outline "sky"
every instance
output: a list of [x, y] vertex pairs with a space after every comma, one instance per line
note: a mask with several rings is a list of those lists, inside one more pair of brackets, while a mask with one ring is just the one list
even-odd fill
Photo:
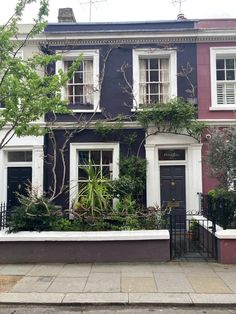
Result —
[[[179, 0], [92, 0], [93, 2], [97, 1], [92, 7], [92, 22], [144, 21], [163, 20], [175, 20], [179, 12], [179, 5], [172, 2], [179, 2]], [[236, 18], [236, 0], [182, 0], [182, 11], [188, 19], [215, 18]], [[72, 7], [77, 21], [78, 22], [89, 22], [89, 0], [50, 0], [50, 13], [48, 19], [49, 23], [57, 22], [58, 9], [65, 7]], [[0, 0], [0, 3], [4, 1], [4, 5], [1, 5], [0, 16], [0, 24], [3, 24], [12, 13], [17, 0]], [[31, 23], [32, 21], [33, 14], [37, 12], [37, 6], [34, 4], [29, 6], [25, 12], [23, 20], [24, 23]]]

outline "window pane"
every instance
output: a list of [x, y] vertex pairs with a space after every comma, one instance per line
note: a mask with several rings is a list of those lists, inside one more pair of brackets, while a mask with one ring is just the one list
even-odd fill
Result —
[[83, 86], [81, 85], [76, 85], [75, 88], [75, 95], [78, 96], [82, 96], [83, 94]]
[[233, 70], [228, 70], [226, 73], [226, 80], [235, 80], [235, 74]]
[[110, 179], [111, 178], [110, 171], [110, 167], [108, 166], [103, 166], [102, 169], [102, 176], [103, 178], [107, 178]]
[[217, 80], [225, 80], [225, 72], [223, 71], [217, 71]]
[[83, 83], [83, 72], [75, 72], [74, 75], [74, 83]]
[[112, 151], [102, 151], [102, 164], [104, 165], [112, 163]]
[[157, 103], [161, 102], [160, 94], [159, 96], [157, 95], [150, 95], [150, 99], [149, 103]]
[[159, 68], [158, 63], [158, 59], [150, 59], [150, 69], [158, 69]]
[[151, 83], [152, 81], [156, 82], [159, 81], [159, 72], [157, 71], [151, 71], [150, 74], [150, 79]]
[[158, 149], [159, 160], [165, 161], [166, 160], [185, 160], [185, 150], [183, 149], [172, 149], [174, 150], [168, 149], [160, 149], [159, 151]]
[[75, 103], [78, 104], [83, 104], [83, 96], [75, 96], [74, 99], [75, 99]]
[[81, 167], [79, 167], [78, 176], [79, 180], [88, 180], [88, 174], [85, 168], [85, 166]]
[[216, 62], [216, 68], [219, 69], [224, 69], [224, 59], [217, 59]]
[[8, 152], [8, 162], [31, 162], [32, 160], [32, 151], [11, 151], [13, 152]]
[[160, 84], [150, 84], [150, 93], [153, 94], [157, 94], [158, 92], [158, 85]]
[[68, 95], [68, 96], [72, 96], [73, 94], [73, 85], [68, 85], [68, 91], [67, 89]]
[[226, 59], [226, 69], [234, 69], [234, 59]]
[[89, 151], [79, 151], [79, 164], [81, 165], [90, 163], [89, 162]]
[[91, 163], [93, 164], [100, 165], [101, 161], [100, 156], [101, 158], [101, 152], [99, 151], [91, 151]]

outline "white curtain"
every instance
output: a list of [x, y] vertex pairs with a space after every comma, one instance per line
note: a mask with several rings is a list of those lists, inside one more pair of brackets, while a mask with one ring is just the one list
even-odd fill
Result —
[[140, 104], [145, 104], [146, 102], [146, 75], [147, 73], [146, 62], [148, 60], [144, 59], [140, 59], [139, 62], [139, 71], [140, 69], [139, 78], [140, 82], [139, 83], [139, 100]]
[[85, 103], [88, 103], [93, 104], [94, 93], [93, 82], [93, 60], [85, 60], [84, 63], [84, 99]]

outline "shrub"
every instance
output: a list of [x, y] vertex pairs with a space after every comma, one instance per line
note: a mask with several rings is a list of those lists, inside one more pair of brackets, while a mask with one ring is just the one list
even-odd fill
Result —
[[234, 221], [235, 224], [236, 216], [236, 192], [223, 189], [217, 189], [209, 191], [208, 196], [208, 218], [214, 221], [223, 227], [223, 229], [230, 228], [232, 225]]
[[43, 197], [31, 196], [30, 197], [20, 196], [19, 200], [21, 205], [13, 209], [10, 220], [9, 225], [9, 232], [30, 231], [48, 231], [53, 230], [56, 222], [62, 215], [61, 209], [58, 208], [58, 206], [53, 205], [50, 201]]

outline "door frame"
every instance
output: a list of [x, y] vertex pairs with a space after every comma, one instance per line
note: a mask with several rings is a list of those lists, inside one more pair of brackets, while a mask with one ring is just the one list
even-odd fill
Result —
[[[2, 150], [0, 152], [0, 174], [2, 177], [2, 188], [0, 188], [0, 201], [7, 202], [7, 168], [12, 167], [32, 167], [32, 186], [37, 192], [38, 190], [39, 195], [43, 193], [43, 177], [44, 159], [43, 146], [41, 145], [29, 146], [25, 146], [7, 146]], [[8, 151], [32, 151], [32, 162], [8, 162]]]
[[[201, 165], [202, 157], [201, 152], [202, 144], [199, 143], [194, 139], [188, 136], [169, 134], [160, 134], [149, 135], [146, 140], [145, 147], [147, 163], [147, 184], [146, 188], [147, 194], [147, 206], [160, 206], [160, 165], [185, 165], [185, 173], [186, 187], [185, 191], [186, 195], [186, 208], [187, 212], [199, 210], [199, 195], [202, 191], [202, 163]], [[185, 149], [185, 160], [164, 161], [160, 161], [158, 157], [158, 149]], [[149, 133], [153, 133], [155, 131], [150, 128]]]
[[189, 203], [189, 199], [188, 194], [189, 196], [188, 189], [189, 184], [188, 179], [188, 151], [187, 147], [171, 147], [165, 146], [167, 147], [161, 147], [157, 148], [157, 158], [158, 156], [158, 149], [184, 149], [185, 151], [185, 160], [176, 160], [160, 161], [158, 158], [158, 182], [159, 190], [158, 188], [159, 199], [160, 205], [161, 203], [161, 182], [160, 167], [163, 166], [184, 166], [185, 172], [185, 199], [186, 211], [187, 211]]

